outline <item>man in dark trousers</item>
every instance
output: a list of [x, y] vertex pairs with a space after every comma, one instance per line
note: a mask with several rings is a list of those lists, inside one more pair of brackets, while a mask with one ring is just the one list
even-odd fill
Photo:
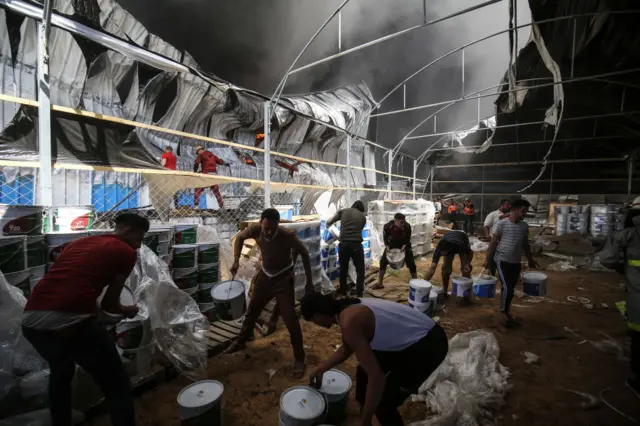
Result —
[[383, 241], [385, 245], [385, 249], [380, 260], [380, 268], [378, 282], [375, 286], [371, 287], [374, 290], [384, 288], [383, 281], [387, 266], [388, 266], [387, 252], [392, 249], [401, 249], [405, 255], [405, 263], [409, 269], [413, 279], [417, 278], [416, 267], [411, 244], [411, 226], [405, 220], [405, 216], [401, 213], [396, 213], [393, 220], [386, 224], [383, 229]]
[[[217, 165], [225, 165], [224, 161], [213, 154], [209, 151], [204, 149], [201, 145], [196, 148], [196, 157], [194, 164], [193, 171], [197, 173], [199, 168], [201, 169], [201, 173], [206, 174], [217, 174]], [[219, 208], [223, 208], [224, 203], [218, 185], [213, 185], [209, 187], [213, 192], [218, 202]], [[200, 197], [205, 188], [197, 188], [195, 192], [194, 202], [196, 209], [199, 205]]]
[[297, 257], [301, 255], [306, 277], [306, 292], [314, 291], [311, 272], [311, 261], [307, 248], [298, 238], [294, 232], [286, 228], [279, 226], [280, 214], [276, 209], [270, 208], [262, 212], [260, 223], [251, 225], [237, 235], [234, 247], [234, 262], [229, 271], [234, 277], [239, 268], [239, 261], [244, 241], [248, 239], [254, 239], [261, 250], [262, 264], [252, 282], [253, 294], [246, 312], [240, 333], [238, 337], [224, 353], [230, 353], [244, 348], [247, 340], [252, 334], [256, 320], [271, 299], [276, 298], [279, 312], [289, 332], [295, 360], [293, 373], [297, 377], [302, 377], [305, 369], [305, 354], [301, 329], [295, 310], [294, 275], [294, 267]]
[[[124, 284], [137, 261], [137, 251], [149, 226], [148, 219], [129, 213], [117, 217], [114, 233], [83, 238], [69, 243], [44, 277], [34, 288], [25, 306], [22, 324], [23, 335], [49, 364], [50, 369], [49, 388], [49, 400], [52, 426], [71, 426], [72, 405], [71, 400], [71, 384], [77, 364], [91, 375], [104, 393], [113, 426], [134, 426], [135, 420], [131, 383], [123, 367], [113, 341], [102, 324], [96, 319], [99, 310], [132, 318], [139, 312], [137, 306], [121, 306], [120, 297]], [[106, 292], [99, 307], [97, 300], [106, 287]]]
[[489, 260], [494, 259], [496, 263], [498, 272], [502, 285], [500, 310], [504, 314], [507, 326], [517, 325], [515, 319], [510, 313], [510, 306], [513, 298], [516, 285], [520, 278], [521, 266], [521, 257], [525, 253], [530, 268], [538, 267], [532, 254], [528, 240], [529, 226], [524, 220], [530, 204], [527, 200], [519, 199], [511, 202], [511, 211], [508, 219], [497, 221], [484, 265], [485, 270], [489, 265]]
[[353, 203], [352, 207], [340, 210], [325, 225], [329, 227], [339, 220], [341, 224], [339, 240], [340, 278], [340, 285], [339, 292], [343, 294], [348, 294], [347, 281], [349, 262], [352, 259], [357, 273], [356, 284], [356, 291], [357, 297], [362, 297], [364, 290], [364, 277], [365, 269], [362, 232], [366, 223], [365, 208], [363, 202], [359, 200]]
[[475, 216], [475, 208], [473, 204], [469, 199], [465, 199], [463, 206], [464, 222], [463, 231], [468, 235], [473, 235], [473, 220]]
[[433, 254], [431, 266], [425, 274], [424, 280], [430, 281], [435, 273], [439, 262], [440, 258], [444, 256], [444, 262], [441, 272], [441, 283], [444, 293], [444, 297], [448, 297], [449, 280], [453, 269], [453, 260], [457, 254], [460, 258], [462, 276], [469, 278], [471, 273], [473, 253], [471, 249], [468, 235], [462, 231], [453, 230], [444, 235], [436, 247]]

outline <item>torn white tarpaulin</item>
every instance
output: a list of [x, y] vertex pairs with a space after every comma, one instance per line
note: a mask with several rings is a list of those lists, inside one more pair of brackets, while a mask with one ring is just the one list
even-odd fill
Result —
[[457, 425], [472, 426], [483, 424], [483, 419], [490, 420], [493, 416], [492, 412], [504, 404], [504, 398], [509, 388], [507, 381], [510, 374], [507, 368], [499, 363], [499, 346], [494, 334], [484, 330], [477, 330], [472, 332], [456, 334], [449, 342], [449, 352], [445, 360], [420, 388], [419, 393], [413, 400], [425, 401], [428, 408], [438, 414], [421, 421], [412, 423], [411, 426], [442, 426]]

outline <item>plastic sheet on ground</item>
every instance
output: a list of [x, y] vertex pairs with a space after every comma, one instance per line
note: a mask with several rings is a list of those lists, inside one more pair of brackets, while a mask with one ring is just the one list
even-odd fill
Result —
[[15, 413], [28, 411], [46, 406], [47, 397], [48, 375], [47, 364], [38, 354], [28, 341], [22, 336], [21, 325], [23, 310], [26, 300], [21, 290], [9, 284], [0, 271], [0, 417]]
[[449, 342], [449, 352], [445, 360], [419, 389], [419, 394], [412, 398], [425, 402], [428, 407], [437, 414], [422, 421], [412, 423], [411, 426], [474, 426], [491, 422], [494, 411], [504, 404], [504, 398], [509, 388], [507, 380], [510, 375], [508, 369], [499, 362], [499, 345], [493, 334], [483, 329], [455, 335]]
[[562, 272], [571, 271], [577, 269], [577, 267], [569, 262], [567, 261], [558, 261], [548, 265], [546, 269], [550, 271], [557, 271]]
[[167, 266], [156, 254], [144, 245], [138, 251], [138, 261], [126, 283], [132, 291], [139, 310], [138, 316], [130, 321], [143, 320], [149, 319], [155, 343], [162, 352], [176, 368], [181, 373], [195, 380], [205, 378], [207, 363], [207, 346], [203, 333], [208, 330], [208, 321], [200, 312], [198, 305], [189, 295], [178, 288], [173, 281]]
[[483, 252], [487, 251], [489, 247], [489, 243], [481, 241], [476, 237], [471, 236], [473, 237], [469, 237], [470, 245], [473, 252]]

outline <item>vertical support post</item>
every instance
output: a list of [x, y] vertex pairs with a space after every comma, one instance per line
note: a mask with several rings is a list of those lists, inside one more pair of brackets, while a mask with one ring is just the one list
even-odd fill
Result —
[[425, 25], [427, 22], [427, 6], [426, 4], [427, 0], [423, 0], [423, 18]]
[[349, 208], [352, 204], [351, 183], [352, 179], [351, 166], [351, 136], [347, 135], [347, 166], [346, 171], [347, 171], [346, 175], [347, 185], [347, 205]]
[[388, 153], [388, 199], [391, 200], [392, 198], [392, 174], [393, 154], [393, 150], [389, 150]]
[[461, 73], [461, 97], [464, 98], [465, 94], [465, 53], [463, 48], [461, 51], [461, 68], [462, 66]]
[[481, 206], [480, 211], [481, 215], [480, 218], [481, 224], [484, 224], [484, 190], [485, 170], [485, 166], [482, 166], [482, 171], [481, 192]]
[[628, 161], [628, 182], [627, 195], [630, 196], [632, 191], [632, 183], [633, 173], [634, 159], [632, 156]]
[[49, 63], [48, 42], [51, 25], [52, 0], [45, 0], [44, 3], [42, 21], [38, 23], [37, 32], [38, 41], [37, 48], [38, 99], [39, 103], [38, 114], [38, 134], [40, 165], [40, 177], [41, 199], [42, 205], [47, 206], [53, 206], [52, 173], [51, 121], [51, 109], [49, 79]]
[[550, 172], [550, 180], [549, 199], [550, 204], [553, 192], [553, 177], [554, 165], [552, 162]]
[[416, 198], [416, 190], [417, 184], [416, 180], [417, 174], [417, 169], [418, 165], [417, 164], [417, 160], [414, 160], [413, 163], [413, 200], [417, 199]]
[[479, 127], [480, 123], [481, 116], [480, 105], [480, 99], [478, 96], [477, 103], [477, 124]]
[[342, 16], [341, 9], [338, 13], [338, 52], [341, 52], [342, 50]]
[[621, 103], [620, 112], [623, 112], [624, 110], [624, 105], [626, 94], [626, 87], [624, 87], [622, 91], [621, 99]]
[[270, 175], [270, 150], [271, 116], [271, 106], [270, 101], [264, 102], [264, 142], [263, 140], [264, 148], [264, 205], [265, 209], [271, 207]]
[[432, 202], [433, 198], [433, 184], [435, 173], [435, 166], [431, 166], [430, 174], [430, 198], [429, 198]]
[[574, 78], [574, 64], [575, 54], [576, 34], [576, 18], [573, 18], [573, 31], [572, 42], [571, 59], [570, 74], [570, 78]]
[[433, 120], [434, 118], [434, 133], [437, 133], [437, 115], [434, 115]]
[[406, 84], [403, 84], [403, 108], [406, 109]]

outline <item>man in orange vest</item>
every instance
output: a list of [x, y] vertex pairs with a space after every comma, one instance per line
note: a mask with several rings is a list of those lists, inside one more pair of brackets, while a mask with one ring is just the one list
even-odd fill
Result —
[[464, 202], [463, 208], [464, 216], [464, 225], [463, 229], [467, 235], [473, 235], [473, 221], [475, 214], [475, 209], [473, 205], [467, 197]]
[[457, 229], [456, 228], [457, 208], [457, 204], [461, 204], [454, 201], [456, 200], [450, 199], [448, 203], [445, 201], [445, 205], [447, 209], [447, 217], [449, 221], [453, 223], [453, 229]]

